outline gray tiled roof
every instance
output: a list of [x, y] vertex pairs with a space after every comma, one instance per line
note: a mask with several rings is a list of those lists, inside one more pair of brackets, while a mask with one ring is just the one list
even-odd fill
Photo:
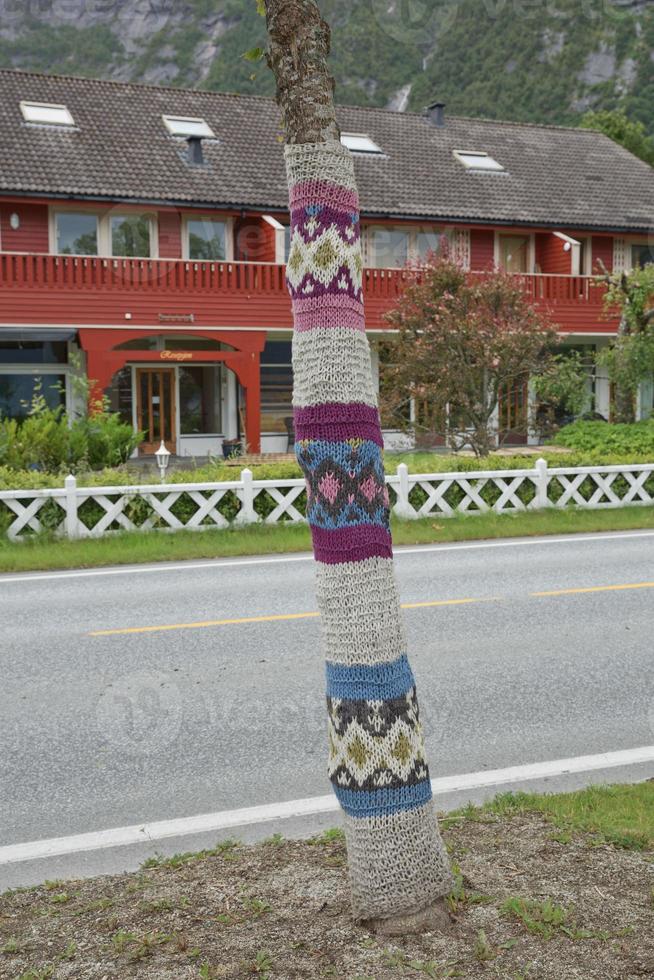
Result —
[[[287, 200], [282, 158], [280, 117], [275, 103], [264, 98], [44, 75], [0, 70], [0, 192], [20, 192], [244, 207], [285, 208]], [[340, 107], [339, 120], [344, 131], [368, 133], [384, 151], [384, 158], [357, 157], [356, 166], [364, 214], [420, 216], [464, 221], [523, 223], [564, 227], [646, 230], [654, 229], [654, 170], [600, 134], [578, 129], [449, 117], [444, 128], [435, 128], [424, 116], [370, 108]], [[167, 135], [161, 114], [204, 116], [218, 138], [204, 144], [207, 168], [190, 168], [184, 158], [186, 144]], [[78, 127], [73, 132], [24, 124], [19, 108], [20, 99], [67, 104]], [[470, 173], [453, 156], [453, 150], [484, 150], [505, 166], [505, 173]]]

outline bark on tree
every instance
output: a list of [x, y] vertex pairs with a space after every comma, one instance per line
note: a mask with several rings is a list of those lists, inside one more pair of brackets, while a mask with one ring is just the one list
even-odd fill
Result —
[[314, 0], [265, 0], [269, 42], [267, 61], [274, 74], [286, 132], [286, 159], [291, 215], [291, 244], [287, 275], [294, 316], [293, 363], [296, 452], [307, 481], [307, 516], [311, 527], [316, 561], [317, 595], [326, 647], [330, 777], [343, 810], [354, 917], [388, 935], [446, 927], [449, 922], [443, 899], [451, 887], [451, 874], [436, 822], [413, 675], [408, 664], [392, 563], [388, 497], [381, 454], [382, 440], [363, 313], [358, 201], [352, 158], [340, 142], [333, 101], [334, 84], [327, 67], [330, 33]]

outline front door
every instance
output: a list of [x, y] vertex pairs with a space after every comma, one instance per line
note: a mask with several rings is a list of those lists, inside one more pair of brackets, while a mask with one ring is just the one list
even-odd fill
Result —
[[176, 453], [175, 369], [171, 368], [137, 368], [136, 373], [137, 401], [137, 428], [145, 432], [145, 438], [139, 449], [141, 454], [152, 454], [158, 449], [162, 440], [171, 453]]
[[521, 445], [527, 443], [528, 433], [528, 380], [526, 379], [516, 381], [512, 384], [503, 386], [499, 395], [499, 435], [501, 444], [508, 445]]

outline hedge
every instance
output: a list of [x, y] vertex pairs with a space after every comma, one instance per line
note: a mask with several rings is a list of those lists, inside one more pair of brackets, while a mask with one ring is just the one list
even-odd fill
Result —
[[610, 424], [600, 421], [578, 421], [562, 428], [555, 438], [555, 444], [583, 453], [615, 453], [629, 455], [649, 455], [650, 459], [654, 459], [654, 419], [629, 424], [625, 423]]
[[[386, 470], [393, 473], [400, 461], [406, 462], [412, 472], [465, 472], [491, 470], [533, 469], [535, 456], [524, 457], [490, 456], [483, 460], [469, 457], [415, 453], [386, 456]], [[639, 459], [632, 456], [589, 453], [554, 453], [544, 450], [543, 455], [552, 467], [619, 464], [652, 461], [652, 455]], [[155, 485], [159, 482], [155, 476], [120, 468], [79, 475], [79, 486], [123, 486], [149, 483]], [[62, 486], [64, 478], [32, 471], [19, 472], [0, 466], [0, 489], [37, 489]], [[222, 464], [170, 473], [169, 481], [176, 484], [233, 481], [239, 479], [240, 469]], [[295, 463], [274, 463], [252, 467], [256, 479], [289, 479], [301, 475]], [[138, 528], [154, 515], [152, 507], [143, 497], [136, 495], [126, 504], [124, 513]], [[53, 531], [61, 522], [64, 513], [59, 503], [51, 499], [39, 510], [39, 520], [46, 531]], [[170, 509], [183, 525], [188, 522], [197, 509], [197, 505], [188, 494], [183, 494]], [[88, 500], [78, 508], [79, 517], [90, 529], [106, 513], [98, 502]], [[216, 507], [227, 520], [232, 520], [239, 511], [239, 502], [234, 492], [227, 492]], [[277, 505], [264, 491], [255, 498], [255, 510], [261, 518], [267, 517]], [[501, 495], [500, 488], [489, 482], [480, 492], [482, 499], [491, 507]], [[453, 484], [443, 498], [454, 509], [465, 496], [465, 491]], [[13, 520], [13, 514], [4, 502], [0, 501], [0, 536]], [[418, 486], [411, 489], [410, 501], [417, 510], [429, 496], [422, 487]], [[534, 485], [526, 480], [517, 494], [525, 504], [534, 498]], [[588, 478], [579, 486], [579, 492], [587, 499], [596, 491], [596, 484]], [[627, 481], [619, 476], [612, 484], [619, 495], [628, 489]], [[557, 500], [563, 492], [561, 484], [555, 481], [550, 488], [550, 499]], [[305, 514], [306, 498], [303, 492], [293, 504], [300, 513]], [[654, 497], [654, 475], [647, 480], [646, 488]], [[213, 523], [208, 516], [203, 523], [209, 525]], [[155, 527], [163, 522], [156, 518]], [[115, 522], [111, 529], [120, 529]]]

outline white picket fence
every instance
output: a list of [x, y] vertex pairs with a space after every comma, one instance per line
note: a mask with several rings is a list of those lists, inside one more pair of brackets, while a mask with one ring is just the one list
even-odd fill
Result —
[[[74, 476], [66, 477], [63, 488], [0, 491], [0, 522], [7, 527], [6, 534], [12, 540], [22, 540], [46, 529], [68, 538], [98, 537], [118, 531], [199, 530], [257, 523], [298, 522], [306, 520], [298, 506], [306, 500], [304, 479], [256, 480], [250, 470], [243, 469], [237, 481], [216, 483], [176, 483], [113, 487], [79, 487]], [[458, 514], [509, 513], [550, 507], [595, 509], [654, 504], [654, 463], [648, 464], [549, 468], [546, 461], [539, 458], [532, 469], [413, 474], [401, 463], [394, 474], [386, 477], [394, 513], [401, 518], [448, 517]]]

